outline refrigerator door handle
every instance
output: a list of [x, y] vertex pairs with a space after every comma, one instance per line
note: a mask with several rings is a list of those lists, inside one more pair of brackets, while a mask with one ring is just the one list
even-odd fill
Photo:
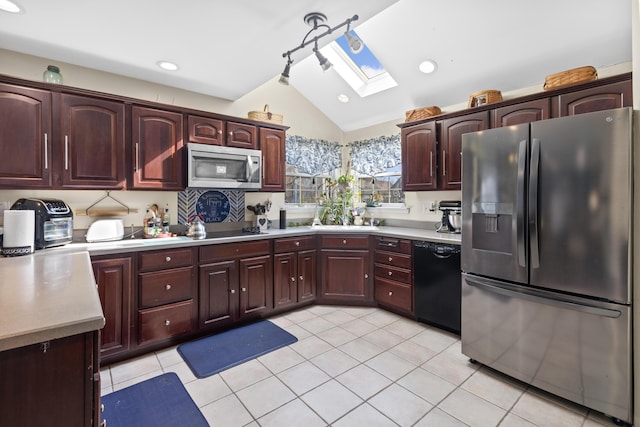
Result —
[[525, 179], [526, 169], [527, 141], [525, 140], [519, 142], [518, 160], [517, 179], [516, 213], [516, 235], [518, 262], [521, 267], [526, 267], [525, 224]]
[[524, 289], [514, 290], [492, 280], [477, 278], [464, 275], [464, 279], [468, 285], [477, 287], [493, 293], [555, 307], [565, 309], [611, 318], [617, 318], [621, 316], [621, 311], [609, 309], [578, 302], [564, 297], [530, 289]]
[[531, 263], [531, 268], [540, 268], [539, 258], [538, 209], [539, 170], [540, 158], [540, 140], [534, 137], [532, 140], [529, 182], [529, 224]]

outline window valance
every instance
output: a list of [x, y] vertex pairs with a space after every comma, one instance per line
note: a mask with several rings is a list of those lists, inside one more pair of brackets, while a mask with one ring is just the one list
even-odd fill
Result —
[[356, 141], [349, 143], [349, 152], [351, 163], [351, 168], [361, 174], [373, 176], [397, 165], [401, 163], [401, 151], [400, 134], [391, 136], [384, 136], [360, 141]]
[[339, 143], [316, 139], [307, 138], [295, 135], [286, 135], [285, 152], [286, 163], [296, 166], [299, 172], [308, 174], [314, 176], [324, 173], [330, 172], [341, 167], [342, 163]]

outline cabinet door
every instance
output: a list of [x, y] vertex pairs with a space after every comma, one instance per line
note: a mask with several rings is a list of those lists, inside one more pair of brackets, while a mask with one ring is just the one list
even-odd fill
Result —
[[92, 260], [93, 273], [97, 283], [99, 295], [105, 319], [105, 325], [100, 334], [101, 341], [100, 350], [102, 358], [129, 351], [131, 344], [132, 315], [133, 279], [132, 257], [120, 257], [119, 258]]
[[99, 405], [99, 401], [94, 402], [94, 388], [99, 386], [99, 381], [94, 381], [94, 374], [99, 375], [93, 358], [97, 341], [93, 339], [98, 332], [94, 331], [0, 352], [0, 407], [0, 425], [15, 427], [50, 426], [97, 426], [99, 421], [93, 419], [95, 405]]
[[214, 145], [224, 145], [225, 139], [225, 122], [218, 119], [189, 115], [188, 119], [189, 135], [189, 142], [193, 142]]
[[338, 250], [324, 249], [320, 252], [322, 269], [321, 276], [321, 299], [336, 302], [368, 302], [372, 301], [371, 282], [369, 275], [369, 260], [368, 251], [364, 250]]
[[228, 260], [204, 265], [200, 266], [199, 281], [199, 321], [200, 327], [211, 327], [215, 325], [220, 325], [229, 324], [237, 318], [238, 296], [238, 291], [237, 287], [238, 279], [238, 274], [235, 260]]
[[262, 190], [267, 191], [285, 191], [285, 131], [262, 128], [260, 130], [260, 146], [262, 153], [262, 168], [263, 172], [262, 181]]
[[16, 86], [4, 84], [0, 84], [0, 188], [50, 188], [52, 183], [51, 166], [51, 154], [52, 150], [51, 137], [51, 96], [49, 92], [41, 90], [23, 88]]
[[493, 110], [492, 115], [492, 128], [508, 126], [548, 119], [551, 117], [551, 100], [549, 97], [502, 107]]
[[183, 140], [182, 115], [178, 113], [142, 107], [134, 106], [132, 110], [132, 133], [134, 172], [132, 187], [136, 189], [180, 190], [184, 189], [182, 172], [183, 168], [182, 153]]
[[239, 261], [240, 311], [240, 318], [265, 314], [273, 308], [273, 280], [272, 259], [270, 255], [241, 259]]
[[313, 250], [300, 251], [297, 255], [297, 271], [298, 275], [297, 282], [298, 283], [297, 290], [298, 293], [297, 298], [298, 302], [313, 300], [316, 296], [317, 278], [317, 252], [314, 248]]
[[233, 122], [227, 122], [226, 127], [227, 134], [226, 139], [226, 146], [253, 149], [258, 149], [258, 135], [257, 126]]
[[288, 253], [282, 253], [274, 255], [274, 307], [277, 308], [288, 306], [297, 303], [297, 258], [295, 253], [290, 252]]
[[438, 189], [447, 190], [457, 190], [461, 189], [462, 141], [462, 135], [466, 133], [489, 129], [489, 112], [485, 111], [443, 120], [441, 123], [441, 136], [440, 163], [441, 167], [440, 176], [442, 179]]
[[433, 121], [401, 129], [402, 184], [403, 191], [412, 191], [435, 190], [437, 187], [437, 179], [436, 164], [437, 160], [436, 151], [437, 142], [436, 137], [436, 122]]
[[617, 82], [591, 88], [568, 93], [557, 96], [554, 101], [554, 117], [568, 116], [610, 109], [632, 106], [632, 83], [630, 79], [626, 81]]
[[124, 103], [71, 95], [55, 94], [55, 105], [59, 107], [59, 121], [61, 128], [57, 143], [60, 162], [57, 167], [56, 185], [65, 188], [86, 188], [119, 189], [125, 188], [125, 110]]

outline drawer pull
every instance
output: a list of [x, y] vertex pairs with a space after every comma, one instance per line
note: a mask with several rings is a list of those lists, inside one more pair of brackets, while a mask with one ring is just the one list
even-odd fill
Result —
[[167, 256], [165, 259], [166, 262], [171, 262], [171, 260], [172, 260], [170, 256]]
[[393, 292], [391, 291], [388, 292], [389, 296], [393, 296]]
[[343, 244], [347, 244], [347, 240], [345, 238], [343, 241]]
[[243, 287], [242, 290], [242, 292], [246, 292], [246, 288]]
[[392, 271], [388, 271], [388, 275], [391, 276], [392, 276], [393, 272], [392, 274]]
[[393, 258], [392, 257], [388, 257], [388, 261], [391, 262], [393, 261]]
[[165, 326], [170, 326], [171, 322], [168, 318], [166, 321], [165, 319]]
[[171, 290], [172, 287], [171, 284], [167, 284], [165, 287], [165, 288], [167, 291]]
[[291, 279], [292, 282], [295, 282], [295, 277], [292, 276]]
[[296, 241], [295, 244], [295, 246], [300, 246], [300, 242], [298, 241]]
[[230, 292], [231, 294], [235, 294], [235, 289], [231, 289]]

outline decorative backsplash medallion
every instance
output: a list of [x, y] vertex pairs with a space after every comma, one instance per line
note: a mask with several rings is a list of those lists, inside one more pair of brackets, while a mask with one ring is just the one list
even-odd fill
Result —
[[185, 224], [190, 216], [197, 213], [203, 217], [205, 223], [228, 222], [243, 222], [245, 219], [245, 196], [244, 191], [232, 190], [187, 189], [178, 193], [178, 220], [180, 224]]

